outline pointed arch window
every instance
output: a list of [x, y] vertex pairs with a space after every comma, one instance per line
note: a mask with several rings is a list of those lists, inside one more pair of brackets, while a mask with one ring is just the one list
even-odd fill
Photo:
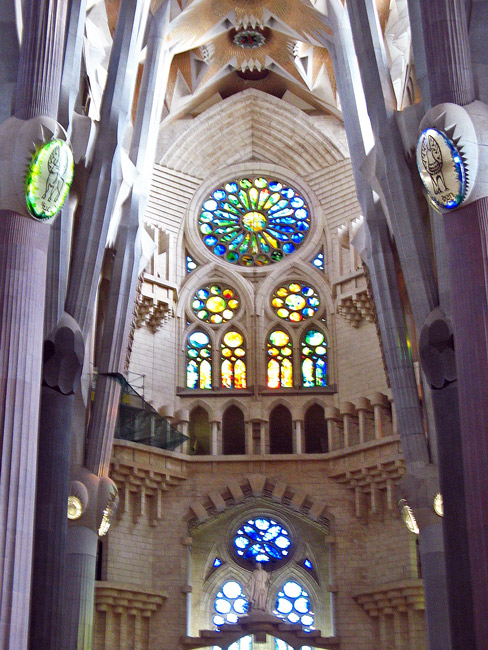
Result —
[[313, 630], [315, 618], [308, 593], [299, 583], [293, 580], [288, 580], [278, 592], [275, 607], [274, 614], [289, 623], [302, 625], [305, 631]]
[[293, 387], [293, 368], [292, 357], [293, 351], [290, 337], [285, 331], [280, 329], [272, 332], [269, 336], [267, 347], [267, 384], [269, 388]]
[[246, 614], [248, 607], [248, 601], [242, 586], [238, 581], [230, 580], [223, 584], [217, 593], [214, 602], [214, 610], [212, 618], [213, 624], [217, 627], [229, 623], [237, 623], [240, 616]]
[[195, 389], [212, 389], [212, 349], [209, 336], [201, 330], [197, 330], [189, 335], [187, 343], [187, 357], [186, 384], [188, 388]]
[[242, 334], [234, 330], [230, 330], [223, 336], [221, 347], [221, 379], [222, 387], [242, 389], [246, 388], [247, 384], [246, 351], [244, 338]]
[[324, 387], [328, 385], [327, 372], [327, 343], [324, 334], [316, 329], [309, 329], [303, 336], [301, 344], [301, 357], [302, 385], [305, 387]]

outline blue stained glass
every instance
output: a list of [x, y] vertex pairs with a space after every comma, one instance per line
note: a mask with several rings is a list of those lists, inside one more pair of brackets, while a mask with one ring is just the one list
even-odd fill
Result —
[[[295, 196], [295, 193], [293, 189], [289, 188], [283, 188], [283, 191], [282, 189], [281, 194], [285, 196], [289, 199]], [[302, 206], [297, 206], [300, 207]]]
[[314, 616], [308, 594], [299, 583], [292, 581], [288, 581], [283, 585], [282, 590], [278, 592], [274, 613], [279, 617], [290, 623], [296, 623], [300, 622], [304, 628], [304, 631], [312, 631], [314, 622]]
[[304, 562], [304, 566], [308, 569], [312, 570], [313, 568], [313, 566], [310, 560], [309, 559], [305, 559]]
[[304, 200], [292, 187], [285, 187], [278, 181], [260, 177], [249, 177], [226, 183], [222, 186], [214, 189], [203, 203], [198, 225], [204, 244], [216, 255], [233, 264], [237, 263], [243, 266], [261, 266], [278, 262], [286, 255], [295, 252], [296, 248], [302, 244], [310, 224], [310, 217]]
[[222, 561], [218, 558], [215, 558], [214, 562], [213, 563], [213, 567], [218, 567], [222, 565]]
[[322, 270], [324, 270], [324, 257], [323, 253], [319, 253], [313, 261], [314, 266]]
[[186, 255], [186, 271], [188, 275], [190, 273], [197, 268], [197, 264], [196, 263], [190, 255]]
[[237, 555], [248, 561], [256, 561], [265, 563], [283, 560], [288, 553], [285, 549], [291, 547], [291, 542], [288, 531], [278, 523], [271, 519], [262, 517], [255, 519], [251, 519], [244, 523], [238, 530], [234, 541], [234, 545]]

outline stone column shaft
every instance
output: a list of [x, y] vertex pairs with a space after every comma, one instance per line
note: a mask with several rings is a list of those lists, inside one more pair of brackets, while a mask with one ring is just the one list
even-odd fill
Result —
[[0, 650], [23, 650], [27, 644], [34, 516], [37, 449], [37, 426], [41, 372], [42, 340], [45, 278], [50, 227], [12, 212], [2, 211], [0, 215], [0, 337], [0, 426], [1, 456], [0, 491]]

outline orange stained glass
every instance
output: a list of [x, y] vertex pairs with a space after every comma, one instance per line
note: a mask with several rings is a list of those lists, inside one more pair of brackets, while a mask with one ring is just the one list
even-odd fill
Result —
[[242, 359], [238, 359], [235, 364], [234, 368], [235, 382], [235, 388], [246, 388], [246, 364]]
[[292, 364], [289, 359], [283, 359], [281, 367], [281, 383], [282, 387], [293, 387], [293, 379]]
[[230, 360], [227, 359], [222, 362], [221, 371], [222, 382], [222, 386], [226, 388], [233, 388], [233, 366]]
[[202, 389], [209, 389], [212, 387], [211, 374], [211, 365], [208, 360], [203, 360], [200, 365], [200, 376], [199, 387]]
[[268, 373], [267, 383], [269, 388], [278, 388], [280, 385], [280, 364], [275, 359], [271, 359], [268, 363]]
[[283, 300], [280, 298], [274, 298], [272, 301], [272, 306], [276, 308], [279, 308], [283, 306]]

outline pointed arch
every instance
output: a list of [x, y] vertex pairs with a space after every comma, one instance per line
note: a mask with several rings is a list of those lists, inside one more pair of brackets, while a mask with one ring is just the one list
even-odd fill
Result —
[[195, 406], [190, 413], [189, 426], [189, 447], [191, 455], [210, 455], [211, 437], [211, 427], [208, 412], [201, 406]]
[[293, 424], [291, 412], [286, 406], [280, 404], [271, 411], [269, 418], [269, 445], [271, 454], [284, 454], [293, 453]]
[[245, 454], [245, 424], [243, 412], [238, 406], [232, 404], [223, 412], [222, 423], [222, 446], [224, 455], [230, 455]]

